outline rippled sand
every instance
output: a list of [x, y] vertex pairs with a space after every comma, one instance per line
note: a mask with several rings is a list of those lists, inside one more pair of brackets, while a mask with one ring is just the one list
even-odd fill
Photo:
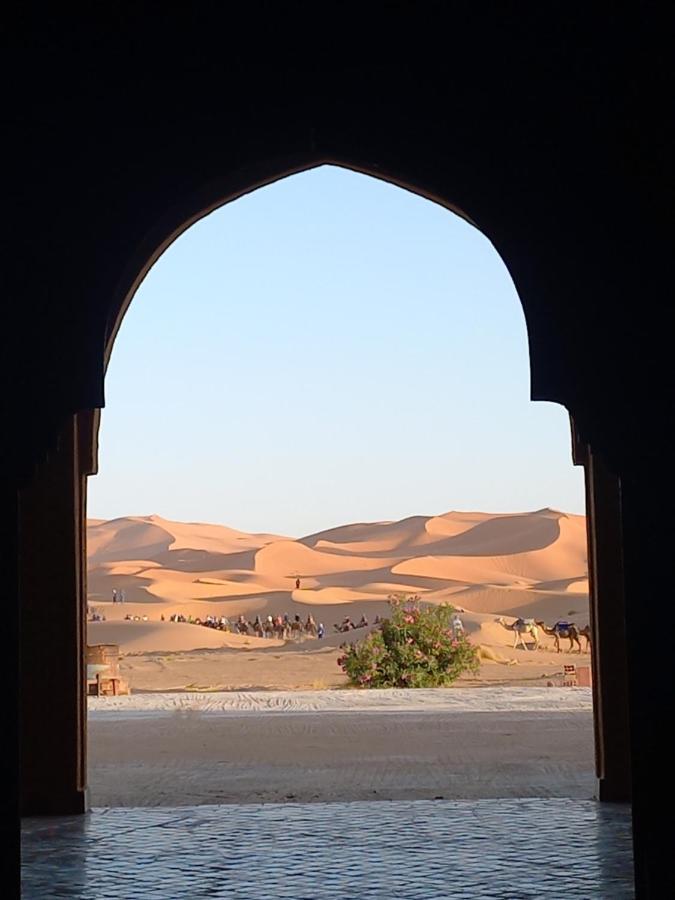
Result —
[[589, 689], [551, 688], [470, 688], [445, 690], [393, 691], [239, 692], [212, 694], [152, 694], [91, 700], [89, 775], [91, 803], [95, 806], [149, 806], [244, 802], [316, 801], [499, 797], [591, 797], [595, 788], [591, 702]]

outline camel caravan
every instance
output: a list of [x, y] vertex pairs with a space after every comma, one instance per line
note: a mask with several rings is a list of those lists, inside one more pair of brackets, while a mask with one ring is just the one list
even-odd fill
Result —
[[[579, 653], [582, 652], [580, 637], [585, 637], [585, 652], [590, 652], [591, 644], [591, 635], [590, 626], [586, 625], [582, 628], [574, 623], [560, 620], [549, 627], [544, 621], [531, 618], [517, 618], [509, 624], [502, 616], [495, 621], [514, 634], [513, 650], [519, 644], [525, 649], [537, 650], [539, 646], [539, 631], [554, 638], [556, 653], [563, 652], [559, 640], [564, 639], [570, 640], [569, 652], [574, 652], [575, 644]], [[533, 646], [529, 648], [525, 641], [525, 635], [531, 636], [533, 640]]]
[[310, 613], [304, 622], [298, 614], [291, 620], [287, 614], [274, 616], [269, 615], [263, 619], [257, 614], [254, 621], [249, 621], [241, 614], [233, 623], [227, 616], [207, 616], [203, 619], [196, 617], [179, 614], [173, 614], [168, 621], [181, 622], [208, 627], [227, 632], [263, 638], [275, 638], [283, 640], [300, 640], [306, 637], [323, 638], [325, 631], [322, 623], [317, 624]]
[[311, 613], [304, 622], [297, 613], [292, 620], [287, 614], [274, 616], [269, 615], [265, 618], [261, 618], [258, 614], [253, 622], [247, 621], [243, 615], [239, 616], [234, 628], [238, 633], [246, 635], [252, 634], [257, 637], [264, 638], [276, 638], [284, 640], [300, 640], [306, 637], [323, 637], [324, 629], [322, 624], [317, 625]]
[[[297, 613], [291, 620], [288, 614], [262, 617], [258, 614], [252, 622], [241, 615], [233, 622], [225, 616], [207, 615], [204, 619], [177, 613], [169, 616], [169, 621], [198, 625], [237, 634], [298, 642], [308, 638], [322, 639], [326, 633], [323, 623], [317, 623], [311, 613], [304, 621]], [[513, 649], [519, 646], [526, 650], [537, 650], [540, 646], [540, 634], [554, 638], [556, 653], [562, 653], [561, 640], [569, 640], [568, 652], [589, 652], [591, 648], [591, 633], [589, 624], [581, 627], [575, 623], [559, 620], [549, 627], [544, 621], [531, 618], [517, 618], [510, 623], [501, 616], [494, 621], [513, 634]], [[341, 622], [333, 625], [334, 633], [344, 633], [368, 627], [369, 622], [364, 614], [358, 623], [347, 616]], [[373, 625], [381, 624], [381, 618], [376, 615]], [[585, 647], [582, 651], [581, 637], [585, 638]]]
[[[169, 621], [203, 626], [227, 632], [263, 638], [274, 638], [286, 641], [299, 641], [308, 638], [322, 639], [326, 633], [323, 623], [317, 623], [310, 613], [304, 621], [297, 613], [292, 620], [287, 614], [262, 618], [257, 614], [254, 621], [248, 621], [242, 614], [233, 622], [225, 616], [213, 616], [209, 615], [204, 618], [183, 615], [178, 613], [169, 616]], [[334, 623], [333, 629], [336, 634], [368, 627], [368, 620], [363, 614], [357, 623], [347, 616], [339, 623]], [[381, 616], [375, 616], [374, 625], [381, 624]], [[165, 621], [162, 615], [160, 620]]]

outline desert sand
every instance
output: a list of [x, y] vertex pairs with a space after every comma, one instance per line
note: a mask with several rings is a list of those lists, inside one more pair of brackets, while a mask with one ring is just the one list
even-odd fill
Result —
[[141, 806], [255, 802], [310, 802], [360, 800], [523, 797], [591, 797], [595, 789], [593, 762], [590, 689], [498, 687], [491, 689], [440, 690], [320, 691], [144, 694], [91, 700], [89, 769], [91, 801], [94, 806]]
[[[174, 522], [155, 516], [90, 521], [88, 529], [89, 606], [107, 620], [88, 624], [88, 643], [119, 643], [125, 671], [134, 690], [159, 690], [263, 688], [323, 688], [344, 686], [345, 680], [335, 662], [345, 635], [333, 634], [333, 625], [349, 615], [354, 619], [387, 615], [387, 597], [393, 593], [417, 594], [428, 603], [450, 602], [460, 609], [469, 638], [481, 647], [481, 680], [496, 683], [532, 682], [561, 670], [565, 661], [579, 661], [579, 654], [553, 654], [553, 639], [542, 635], [539, 651], [512, 649], [513, 634], [496, 622], [498, 615], [540, 618], [550, 623], [565, 617], [585, 626], [588, 621], [588, 599], [585, 518], [549, 509], [517, 514], [450, 512], [441, 516], [414, 516], [400, 521], [350, 524], [296, 539], [272, 534], [249, 534], [219, 525]], [[326, 627], [326, 638], [295, 643], [226, 633], [191, 624], [167, 621], [173, 613], [203, 618], [208, 615], [252, 618], [286, 613], [306, 618], [309, 612]], [[126, 603], [112, 604], [112, 590], [125, 591]], [[142, 621], [125, 621], [126, 615], [140, 617]], [[348, 638], [359, 638], [364, 632], [355, 630]]]
[[[581, 626], [588, 622], [585, 518], [545, 509], [517, 515], [453, 512], [440, 516], [348, 525], [298, 539], [268, 534], [246, 534], [223, 526], [172, 522], [155, 516], [89, 522], [89, 606], [107, 621], [88, 623], [88, 643], [119, 643], [122, 673], [131, 684], [132, 696], [89, 698], [89, 779], [91, 802], [98, 806], [174, 805], [208, 803], [550, 796], [591, 797], [594, 790], [591, 690], [554, 687], [566, 662], [589, 663], [588, 653], [555, 653], [552, 638], [540, 634], [540, 649], [513, 648], [513, 634], [496, 621], [498, 616], [574, 620]], [[333, 623], [385, 615], [391, 593], [417, 594], [428, 603], [450, 602], [459, 609], [470, 640], [478, 646], [481, 662], [479, 675], [463, 676], [453, 688], [427, 691], [354, 691], [337, 664], [341, 642], [361, 638], [367, 629], [335, 634]], [[306, 618], [309, 612], [326, 627], [326, 638], [286, 642], [218, 631], [195, 624], [169, 622], [171, 614], [254, 618], [286, 613]], [[112, 590], [125, 591], [126, 603], [111, 603]]]

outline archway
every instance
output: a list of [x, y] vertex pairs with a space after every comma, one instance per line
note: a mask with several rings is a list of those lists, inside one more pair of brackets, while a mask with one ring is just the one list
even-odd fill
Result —
[[[68, 728], [69, 740], [64, 742], [64, 765], [72, 772], [69, 783], [76, 783], [66, 802], [62, 793], [55, 797], [48, 784], [41, 784], [36, 792], [34, 782], [26, 794], [27, 810], [75, 811], [86, 808], [84, 773], [84, 698], [82, 690], [83, 612], [84, 477], [94, 471], [98, 414], [92, 410], [93, 415], [78, 414], [69, 425], [68, 440], [63, 443], [59, 456], [53, 461], [59, 468], [52, 467], [54, 475], [35, 487], [34, 504], [44, 501], [43, 491], [51, 492], [57, 489], [65, 490], [70, 498], [75, 483], [80, 498], [71, 509], [72, 531], [66, 529], [64, 536], [78, 576], [68, 589], [76, 592], [79, 600], [66, 626], [76, 661], [73, 671], [79, 684], [63, 702], [69, 711], [68, 716], [61, 716], [62, 728]], [[311, 164], [276, 167], [276, 174], [268, 167], [259, 172], [247, 171], [225, 184], [214, 185], [184, 199], [182, 204], [167, 213], [162, 223], [133, 254], [112, 295], [106, 329], [105, 361], [109, 359], [112, 345], [123, 315], [145, 273], [168, 245], [195, 221], [225, 203], [264, 184], [320, 163], [315, 159]], [[353, 165], [346, 167], [379, 177], [433, 200], [455, 211], [454, 204], [442, 201], [432, 190], [414, 189], [401, 179]], [[625, 752], [619, 763], [612, 771], [617, 773], [611, 787], [604, 790], [605, 798], [625, 799], [626, 782]], [[603, 738], [608, 726], [602, 718], [598, 718], [596, 724], [598, 738], [599, 770], [607, 784], [607, 741]], [[40, 753], [35, 737], [42, 726], [26, 715], [26, 760], [34, 752], [39, 761]], [[619, 705], [615, 707], [611, 726], [615, 733], [622, 711]], [[596, 645], [602, 646], [597, 609], [594, 621]], [[24, 697], [29, 696], [34, 686], [27, 677]], [[74, 481], [63, 482], [63, 470], [73, 473]], [[608, 710], [608, 703], [597, 704], [600, 717]], [[584, 450], [577, 447], [577, 460], [585, 463]], [[29, 497], [25, 507], [28, 513], [35, 510]], [[537, 383], [534, 359], [532, 355], [533, 385]], [[594, 575], [594, 591], [598, 594], [598, 571]], [[31, 666], [31, 650], [27, 647], [26, 665]], [[37, 598], [40, 585], [35, 585], [31, 594]], [[25, 771], [40, 765], [34, 760]], [[208, 195], [219, 199], [204, 202]], [[532, 329], [528, 327], [531, 344], [533, 340]], [[598, 566], [596, 554], [591, 557]], [[25, 559], [32, 560], [28, 551]]]
[[[110, 285], [120, 279], [128, 257], [155, 225], [168, 234], [167, 207], [243, 162], [314, 152], [403, 173], [412, 184], [432, 183], [437, 193], [473, 211], [503, 250], [524, 301], [551, 324], [530, 332], [538, 353], [536, 393], [565, 403], [579, 427], [577, 459], [593, 458], [608, 474], [613, 504], [596, 506], [608, 514], [609, 577], [626, 590], [638, 888], [648, 894], [658, 876], [668, 878], [661, 786], [671, 750], [659, 722], [668, 702], [668, 661], [638, 636], [646, 598], [662, 596], [661, 575], [651, 569], [655, 553], [669, 554], [668, 505], [670, 446], [666, 437], [672, 376], [663, 320], [669, 286], [670, 162], [663, 117], [651, 113], [666, 106], [668, 75], [658, 14], [636, 25], [635, 16], [593, 16], [522, 14], [414, 15], [404, 3], [355, 31], [353, 20], [336, 9], [336, 33], [318, 30], [309, 44], [284, 9], [276, 17], [269, 7], [244, 26], [196, 11], [158, 19], [149, 13], [106, 20], [105, 26], [62, 18], [56, 28], [22, 19], [11, 52], [19, 70], [38, 72], [43, 102], [35, 104], [34, 79], [24, 79], [18, 95], [12, 241], [18, 334], [30, 339], [14, 341], [9, 353], [9, 533], [21, 539], [10, 543], [10, 594], [18, 617], [19, 600], [55, 638], [72, 651], [75, 632], [31, 597], [37, 589], [63, 604], [65, 620], [78, 585], [72, 496], [61, 498], [44, 469], [56, 470], [56, 437], [61, 431], [65, 480], [92, 466], [86, 436], [76, 454], [73, 414], [102, 406], [102, 351]], [[58, 509], [63, 498], [60, 537], [64, 571], [41, 585], [25, 571], [45, 509]], [[46, 649], [44, 677], [55, 670], [68, 685], [74, 676], [67, 660], [49, 655], [47, 638], [33, 635]], [[223, 32], [258, 36], [247, 45], [223, 47]], [[643, 65], [627, 67], [618, 51], [626, 38]], [[41, 499], [30, 514], [30, 487], [38, 463]], [[24, 671], [29, 707], [37, 695]], [[50, 134], [51, 164], [45, 165], [45, 134]], [[27, 639], [21, 655], [30, 661], [34, 648]], [[16, 617], [9, 628], [19, 644]], [[628, 742], [622, 727], [615, 745]]]

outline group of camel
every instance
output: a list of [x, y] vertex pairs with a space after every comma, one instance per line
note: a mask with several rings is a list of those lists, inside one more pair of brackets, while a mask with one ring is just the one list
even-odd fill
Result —
[[237, 632], [245, 635], [252, 634], [258, 637], [273, 637], [284, 640], [293, 639], [297, 640], [305, 636], [316, 637], [318, 632], [317, 625], [312, 615], [308, 615], [304, 623], [297, 613], [293, 620], [286, 616], [268, 616], [264, 619], [257, 615], [254, 622], [248, 622], [242, 614], [234, 625]]
[[[335, 623], [333, 627], [335, 632], [339, 633], [343, 633], [368, 626], [368, 621], [364, 615], [362, 615], [361, 620], [357, 623], [353, 622], [349, 616], [346, 616], [340, 624]], [[375, 621], [374, 619], [375, 624], [379, 624], [380, 620], [380, 616], [376, 616]]]
[[[318, 627], [311, 613], [304, 622], [297, 613], [292, 620], [288, 615], [267, 616], [263, 619], [257, 615], [252, 623], [241, 614], [233, 624], [225, 617], [217, 617], [207, 616], [206, 620], [196, 619], [175, 614], [170, 617], [172, 621], [183, 621], [247, 635], [252, 634], [259, 637], [274, 637], [284, 640], [323, 636], [323, 626]], [[581, 627], [572, 622], [559, 621], [549, 628], [543, 621], [530, 618], [518, 618], [509, 623], [501, 616], [495, 620], [514, 635], [513, 649], [519, 644], [525, 649], [530, 649], [524, 640], [526, 635], [532, 636], [534, 643], [532, 649], [537, 650], [539, 646], [539, 629], [546, 635], [554, 638], [556, 652], [561, 653], [560, 639], [566, 639], [570, 641], [569, 652], [582, 651], [580, 638], [584, 637], [586, 642], [585, 651], [589, 652], [591, 645], [591, 632], [589, 624]], [[346, 617], [340, 625], [334, 624], [334, 631], [343, 632], [368, 626], [368, 620], [363, 615], [359, 624]], [[379, 615], [374, 622], [379, 624]]]
[[549, 628], [543, 621], [539, 620], [518, 618], [512, 623], [507, 623], [503, 617], [499, 617], [496, 621], [514, 634], [514, 650], [519, 642], [524, 649], [529, 649], [524, 639], [524, 635], [531, 635], [534, 640], [534, 645], [532, 649], [537, 650], [539, 646], [539, 628], [545, 634], [554, 638], [556, 652], [561, 653], [560, 639], [568, 639], [570, 643], [569, 652], [573, 652], [576, 645], [580, 654], [582, 651], [580, 638], [584, 637], [586, 641], [585, 651], [590, 651], [591, 643], [591, 633], [590, 626], [586, 625], [582, 628], [573, 623], [559, 621]]

